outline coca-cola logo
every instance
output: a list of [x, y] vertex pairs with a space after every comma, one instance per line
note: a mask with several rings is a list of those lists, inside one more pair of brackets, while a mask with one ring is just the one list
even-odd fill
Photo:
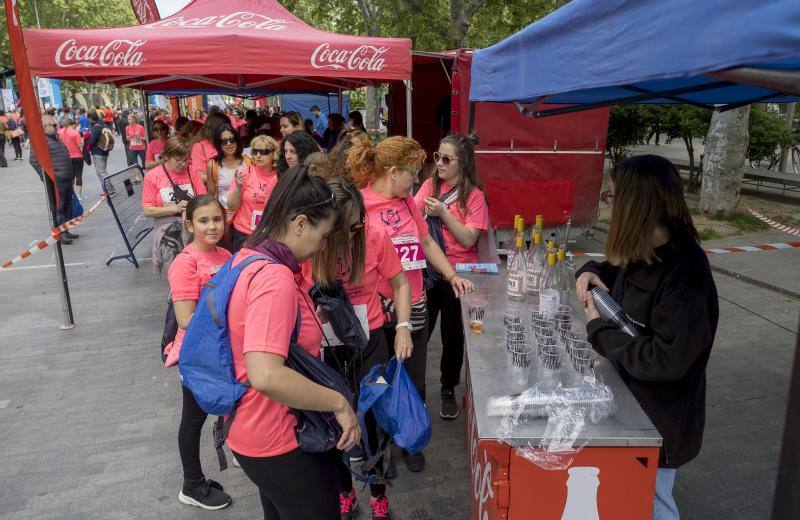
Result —
[[294, 23], [290, 20], [273, 18], [253, 12], [241, 11], [228, 14], [202, 17], [192, 17], [176, 16], [149, 24], [142, 27], [148, 29], [172, 28], [176, 27], [187, 28], [199, 28], [210, 27], [264, 30], [281, 31], [287, 29], [289, 24]]
[[141, 25], [142, 24], [146, 24], [154, 22], [156, 18], [152, 8], [151, 7], [149, 0], [133, 0], [133, 6], [135, 14]]
[[62, 43], [58, 48], [55, 55], [55, 63], [60, 67], [73, 67], [77, 66], [90, 67], [137, 67], [145, 60], [141, 48], [147, 40], [128, 40], [120, 39], [111, 41], [105, 44], [87, 45], [79, 45], [75, 39], [69, 39]]
[[311, 66], [318, 69], [327, 68], [342, 70], [378, 72], [382, 70], [385, 66], [385, 58], [382, 56], [390, 49], [387, 47], [380, 47], [368, 45], [363, 45], [351, 50], [339, 49], [331, 48], [330, 44], [326, 43], [317, 47], [312, 54], [311, 59]]

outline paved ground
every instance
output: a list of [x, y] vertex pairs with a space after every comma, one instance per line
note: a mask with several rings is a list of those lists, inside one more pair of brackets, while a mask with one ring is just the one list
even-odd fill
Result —
[[[254, 486], [235, 467], [219, 475], [209, 437], [203, 441], [203, 463], [208, 476], [221, 481], [236, 499], [232, 508], [212, 515], [178, 504], [176, 495], [181, 482], [176, 436], [180, 407], [177, 373], [160, 366], [158, 352], [166, 298], [163, 281], [151, 274], [149, 261], [139, 271], [123, 261], [107, 267], [103, 264], [120, 240], [107, 207], [103, 206], [76, 230], [82, 236], [75, 244], [64, 247], [77, 326], [73, 331], [59, 331], [61, 316], [59, 294], [50, 251], [43, 252], [0, 274], [0, 434], [0, 519], [259, 518], [260, 508]], [[685, 519], [767, 519], [771, 501], [800, 303], [727, 276], [716, 275], [722, 316], [709, 370], [708, 423], [703, 454], [679, 473], [676, 494]], [[429, 382], [434, 429], [433, 442], [427, 451], [429, 467], [424, 473], [411, 475], [400, 465], [399, 476], [390, 492], [396, 520], [461, 519], [469, 517], [468, 474], [462, 419], [447, 424], [438, 419], [436, 362], [441, 346], [436, 334], [431, 343]], [[0, 244], [0, 263], [15, 255], [48, 232], [41, 185], [26, 163], [13, 163], [0, 171], [6, 201], [16, 201], [0, 207], [0, 218], [7, 225]], [[711, 258], [727, 269], [746, 271], [748, 276], [800, 290], [800, 249]], [[89, 201], [97, 199], [99, 186], [91, 168], [85, 173]], [[765, 235], [736, 239], [738, 244], [778, 241], [781, 236]], [[122, 154], [116, 150], [110, 164], [111, 172], [123, 165]], [[581, 242], [578, 249], [602, 250], [601, 243]], [[139, 257], [148, 257], [146, 246], [139, 249]]]

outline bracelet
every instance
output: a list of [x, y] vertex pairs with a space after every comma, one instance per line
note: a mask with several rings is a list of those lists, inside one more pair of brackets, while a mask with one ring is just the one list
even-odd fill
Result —
[[405, 322], [400, 322], [396, 324], [395, 329], [398, 330], [401, 328], [406, 328], [410, 331], [413, 331], [413, 327], [411, 323], [407, 321]]

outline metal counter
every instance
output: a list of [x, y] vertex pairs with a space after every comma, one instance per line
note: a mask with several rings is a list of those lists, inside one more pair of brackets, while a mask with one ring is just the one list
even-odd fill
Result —
[[[510, 374], [506, 366], [506, 352], [504, 336], [503, 312], [511, 306], [528, 309], [532, 300], [518, 302], [509, 300], [506, 294], [506, 281], [505, 270], [501, 269], [500, 275], [466, 275], [476, 286], [475, 293], [461, 298], [462, 313], [465, 331], [465, 348], [470, 391], [474, 408], [479, 439], [497, 439], [500, 417], [488, 417], [486, 413], [486, 401], [491, 397], [518, 393], [521, 389], [510, 382]], [[592, 424], [589, 420], [575, 444], [593, 447], [622, 447], [627, 446], [650, 447], [663, 445], [661, 436], [607, 359], [599, 356], [595, 365], [595, 372], [612, 391], [619, 411], [601, 424]], [[515, 429], [509, 443], [517, 445], [537, 444], [541, 441], [547, 422], [546, 418], [530, 418]], [[474, 334], [469, 331], [468, 307], [473, 298], [487, 301], [482, 334]], [[585, 316], [577, 305], [573, 323], [585, 325]], [[528, 386], [536, 383], [537, 371], [532, 368]]]

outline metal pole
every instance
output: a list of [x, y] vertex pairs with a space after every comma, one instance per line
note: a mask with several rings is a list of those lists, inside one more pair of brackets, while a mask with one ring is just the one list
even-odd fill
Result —
[[413, 126], [412, 117], [412, 99], [413, 89], [412, 80], [403, 80], [406, 88], [406, 124], [407, 138], [412, 139], [412, 130]]
[[147, 141], [149, 143], [151, 139], [151, 132], [149, 116], [149, 100], [147, 96], [145, 91], [140, 87], [140, 92], [141, 100], [143, 108], [146, 133]]
[[[786, 128], [793, 131], [793, 119], [794, 121], [796, 103], [787, 103]], [[778, 171], [788, 171], [788, 153], [791, 147], [787, 148], [783, 147], [781, 151], [779, 164]]]
[[[62, 303], [63, 324], [59, 327], [63, 330], [68, 330], [73, 329], [75, 325], [70, 296], [66, 271], [64, 262], [61, 242], [59, 240], [54, 244], [55, 248], [54, 252], [55, 262], [59, 279], [59, 285]], [[51, 229], [57, 227], [54, 187], [49, 177], [44, 174], [43, 181], [45, 186], [46, 200]]]

